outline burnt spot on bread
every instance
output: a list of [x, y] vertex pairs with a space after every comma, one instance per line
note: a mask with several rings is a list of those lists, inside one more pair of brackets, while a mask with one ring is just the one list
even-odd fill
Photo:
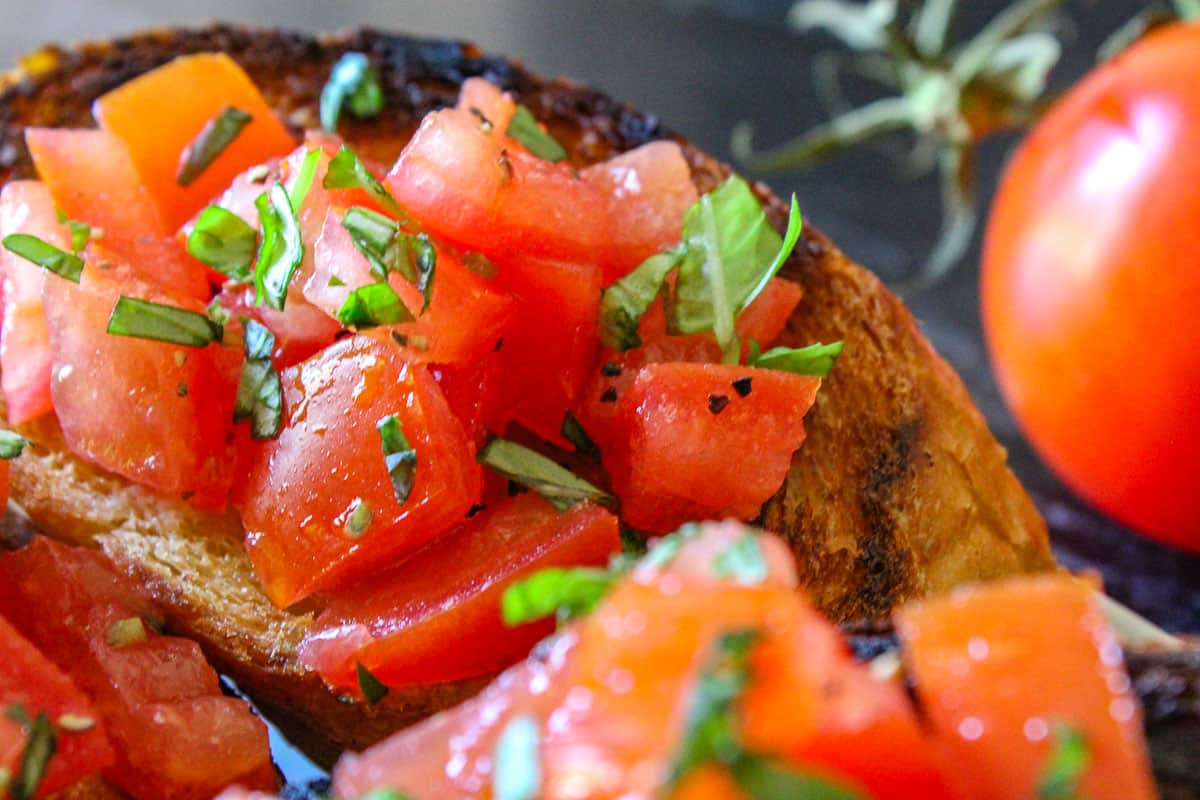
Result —
[[883, 444], [864, 480], [861, 493], [860, 508], [866, 531], [859, 539], [860, 547], [855, 566], [863, 589], [859, 596], [871, 607], [863, 609], [867, 618], [886, 615], [895, 604], [906, 596], [912, 579], [911, 553], [902, 545], [899, 530], [902, 499], [918, 467], [912, 461], [919, 453], [922, 422], [919, 416], [897, 424], [883, 440]]

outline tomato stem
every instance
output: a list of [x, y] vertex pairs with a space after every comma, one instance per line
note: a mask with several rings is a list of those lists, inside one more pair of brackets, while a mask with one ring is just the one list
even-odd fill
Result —
[[[911, 130], [916, 135], [908, 160], [917, 175], [937, 167], [941, 180], [943, 217], [941, 231], [923, 267], [905, 288], [910, 291], [930, 287], [951, 270], [970, 246], [978, 217], [972, 165], [974, 146], [992, 133], [1024, 126], [1039, 115], [1048, 74], [1059, 58], [1061, 45], [1050, 29], [1052, 17], [1064, 0], [1020, 0], [997, 15], [975, 35], [958, 45], [950, 41], [958, 1], [946, 0], [898, 3], [893, 0], [871, 0], [865, 4], [836, 0], [798, 0], [787, 17], [790, 25], [798, 30], [823, 29], [842, 41], [854, 53], [842, 63], [819, 57], [816, 66], [821, 91], [833, 113], [832, 119], [780, 145], [759, 151], [754, 148], [752, 124], [742, 121], [733, 129], [731, 145], [735, 158], [751, 169], [766, 172], [805, 167], [849, 149]], [[847, 66], [859, 77], [889, 88], [894, 94], [859, 107], [850, 107], [842, 98], [836, 78]]]

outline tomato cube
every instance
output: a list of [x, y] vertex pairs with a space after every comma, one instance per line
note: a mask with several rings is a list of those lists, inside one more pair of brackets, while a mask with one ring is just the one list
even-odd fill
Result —
[[[184, 56], [129, 81], [97, 99], [92, 110], [102, 129], [117, 138], [127, 149], [141, 183], [145, 186], [166, 232], [173, 232], [219, 194], [242, 170], [292, 150], [295, 142], [246, 74], [229, 56], [217, 52]], [[177, 179], [182, 154], [209, 123], [230, 106], [251, 115], [252, 119], [240, 132], [188, 186], [181, 186]]]
[[[246, 473], [238, 482], [240, 506], [251, 560], [269, 598], [282, 608], [316, 591], [336, 588], [404, 559], [459, 522], [480, 496], [482, 477], [467, 436], [426, 367], [412, 361], [399, 346], [365, 336], [346, 338], [282, 374], [284, 427], [277, 439], [255, 443], [248, 454]], [[385, 461], [378, 424], [393, 414], [416, 455], [416, 468], [407, 500], [400, 503]]]
[[820, 380], [812, 377], [732, 365], [673, 363], [642, 366], [629, 389], [620, 398], [611, 440], [602, 451], [615, 491], [622, 501], [622, 517], [635, 528], [652, 531], [670, 531], [689, 520], [731, 517], [747, 520], [757, 516], [763, 503], [782, 485], [794, 452], [804, 440], [803, 418], [814, 401]]
[[30, 128], [25, 131], [27, 144], [39, 173], [59, 209], [70, 218], [84, 222], [93, 227], [93, 233], [106, 249], [125, 261], [145, 280], [151, 281], [173, 292], [204, 300], [210, 297], [205, 267], [189, 255], [173, 233], [175, 228], [164, 226], [145, 188], [140, 182], [128, 152], [120, 140], [104, 131]]
[[526, 493], [509, 499], [493, 509], [487, 509], [391, 571], [336, 597], [319, 617], [301, 652], [302, 660], [339, 689], [356, 687], [356, 664], [360, 663], [387, 685], [435, 683], [494, 673], [525, 656], [535, 643], [553, 631], [553, 620], [508, 629], [501, 620], [500, 599], [509, 584], [539, 569], [554, 566], [603, 566], [620, 547], [617, 518], [602, 508], [585, 503], [562, 513], [537, 495]]
[[125, 267], [92, 252], [78, 284], [51, 274], [43, 281], [43, 301], [49, 326], [52, 359], [51, 394], [67, 444], [73, 452], [111, 471], [160, 492], [186, 499], [203, 508], [224, 508], [231, 479], [226, 434], [231, 424], [234, 389], [226, 362], [241, 355], [217, 344], [197, 348], [106, 333], [109, 317], [121, 294], [200, 312], [205, 308], [200, 302], [173, 295], [137, 278]]
[[951, 595], [907, 605], [895, 616], [903, 651], [928, 723], [950, 758], [961, 796], [984, 799], [1038, 796], [1056, 737], [1067, 731], [1081, 737], [1087, 752], [1086, 767], [1078, 782], [1077, 794], [1099, 800], [1157, 797], [1144, 746], [1140, 711], [1124, 666], [1116, 636], [1105, 620], [1094, 587], [1065, 575], [1015, 578], [954, 591]]

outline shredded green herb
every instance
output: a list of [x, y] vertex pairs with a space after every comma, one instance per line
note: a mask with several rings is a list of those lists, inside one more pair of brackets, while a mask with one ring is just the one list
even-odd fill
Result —
[[542, 777], [539, 748], [540, 736], [537, 721], [530, 715], [519, 715], [508, 722], [497, 741], [493, 758], [494, 768], [492, 794], [495, 800], [534, 800], [540, 792]]
[[256, 302], [261, 304], [265, 298], [268, 305], [277, 310], [284, 310], [289, 285], [304, 256], [304, 248], [299, 223], [287, 192], [277, 180], [267, 192], [257, 198], [256, 204], [262, 229], [262, 235], [254, 271], [254, 281], [256, 289]]
[[252, 115], [233, 106], [229, 106], [207, 122], [192, 142], [185, 147], [181, 154], [176, 180], [180, 186], [188, 186], [205, 171], [234, 140], [253, 119]]
[[559, 568], [545, 568], [524, 579], [515, 582], [506, 589], [502, 597], [502, 618], [507, 626], [517, 626], [555, 614], [560, 620], [588, 614], [611, 588], [620, 575], [619, 571], [587, 567]]
[[375, 178], [356, 154], [347, 147], [343, 145], [331, 160], [322, 183], [323, 187], [329, 189], [350, 189], [357, 188], [365, 191], [405, 225], [410, 224], [409, 216], [381, 183]]
[[828, 344], [815, 344], [800, 348], [777, 347], [760, 354], [756, 353], [755, 348], [751, 348], [751, 356], [747, 360], [748, 365], [760, 368], [779, 370], [804, 375], [823, 377], [827, 376], [843, 349], [845, 343], [839, 341]]
[[530, 110], [525, 105], [518, 105], [506, 131], [507, 135], [521, 144], [534, 155], [551, 162], [558, 162], [567, 158], [567, 152], [555, 139], [543, 130]]
[[1092, 763], [1092, 754], [1086, 736], [1078, 728], [1056, 722], [1051, 729], [1051, 747], [1038, 784], [1037, 795], [1038, 800], [1081, 800], [1079, 782]]
[[308, 150], [296, 175], [296, 179], [289, 191], [289, 198], [292, 208], [300, 209], [304, 202], [312, 185], [322, 152], [319, 148]]
[[75, 283], [79, 283], [84, 264], [80, 257], [62, 250], [33, 235], [17, 233], [4, 237], [2, 243], [5, 248], [16, 255], [59, 276]]
[[384, 98], [378, 75], [372, 67], [366, 55], [360, 52], [346, 52], [335, 64], [320, 96], [319, 112], [322, 129], [336, 133], [339, 117], [344, 106], [357, 118], [369, 118], [378, 115], [383, 108]]
[[385, 462], [393, 487], [396, 498], [400, 504], [404, 504], [411, 493], [418, 464], [417, 454], [404, 435], [400, 422], [395, 415], [387, 415], [378, 422], [377, 427], [381, 439]]
[[759, 536], [748, 528], [745, 533], [731, 546], [718, 553], [713, 559], [713, 572], [717, 577], [730, 579], [734, 583], [741, 585], [760, 585], [767, 579], [768, 567]]
[[271, 359], [275, 346], [275, 337], [268, 328], [254, 320], [243, 318], [245, 358], [239, 378], [234, 409], [234, 423], [249, 419], [251, 438], [257, 440], [275, 439], [282, 429], [282, 388], [280, 376]]
[[561, 435], [572, 445], [579, 454], [598, 459], [600, 455], [599, 448], [587, 433], [583, 426], [569, 409], [565, 414], [560, 431]]
[[0, 429], [0, 459], [9, 460], [20, 456], [28, 442], [25, 438], [12, 431]]
[[501, 438], [493, 438], [478, 455], [479, 462], [507, 478], [540, 494], [559, 510], [564, 510], [580, 502], [589, 501], [611, 505], [616, 499], [575, 475], [552, 460], [526, 447]]
[[365, 667], [359, 662], [356, 666], [358, 685], [369, 705], [374, 705], [381, 701], [389, 692], [389, 688], [379, 680]]
[[191, 347], [203, 347], [223, 339], [223, 328], [204, 314], [176, 307], [122, 295], [114, 306], [106, 329], [109, 334], [161, 341]]
[[236, 281], [247, 281], [251, 276], [251, 269], [258, 241], [257, 232], [239, 216], [219, 206], [210, 205], [202, 211], [188, 237], [187, 248], [189, 254], [216, 271]]
[[383, 325], [413, 321], [414, 317], [388, 283], [382, 281], [357, 288], [350, 292], [335, 316], [344, 326], [361, 329]]
[[7, 716], [20, 724], [26, 736], [25, 746], [19, 761], [16, 775], [10, 777], [7, 789], [12, 800], [33, 800], [50, 761], [57, 749], [57, 737], [50, 719], [43, 710], [32, 720], [21, 706], [11, 705], [5, 712]]

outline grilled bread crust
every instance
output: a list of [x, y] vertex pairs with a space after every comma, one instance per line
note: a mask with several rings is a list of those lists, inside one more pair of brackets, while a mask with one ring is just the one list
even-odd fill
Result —
[[[930, 346], [901, 302], [871, 273], [850, 261], [819, 233], [809, 227], [782, 274], [804, 287], [804, 297], [781, 343], [794, 346], [843, 339], [846, 348], [806, 420], [808, 439], [796, 455], [784, 487], [763, 507], [762, 524], [786, 537], [796, 555], [802, 580], [818, 605], [836, 620], [879, 618], [907, 598], [937, 593], [964, 581], [1054, 568], [1046, 528], [958, 377]], [[219, 670], [234, 679], [301, 748], [327, 765], [345, 748], [361, 748], [395, 729], [469, 696], [484, 679], [395, 689], [376, 707], [344, 701], [297, 663], [296, 652], [314, 608], [278, 611], [265, 599], [253, 577], [236, 515], [203, 513], [178, 500], [153, 494], [71, 456], [52, 418], [21, 427], [33, 444], [12, 466], [12, 494], [40, 530], [64, 540], [97, 545], [159, 599], [172, 632], [196, 639]], [[472, 45], [365, 30], [325, 39], [287, 32], [217, 26], [203, 29], [154, 32], [67, 49], [48, 48], [26, 57], [0, 90], [0, 181], [35, 176], [22, 136], [26, 125], [92, 127], [91, 102], [101, 94], [179, 55], [220, 49], [241, 63], [279, 114], [296, 132], [316, 124], [317, 98], [335, 60], [348, 49], [367, 53], [381, 76], [386, 99], [384, 112], [369, 121], [344, 118], [341, 133], [362, 154], [390, 164], [426, 112], [454, 103], [462, 80], [480, 75], [514, 93], [568, 150], [571, 162], [581, 167], [656, 139], [671, 138], [682, 144], [700, 192], [715, 187], [731, 169], [662, 127], [657, 119], [583, 85], [539, 77], [512, 60], [484, 54]], [[787, 207], [763, 185], [754, 187], [779, 227]]]

